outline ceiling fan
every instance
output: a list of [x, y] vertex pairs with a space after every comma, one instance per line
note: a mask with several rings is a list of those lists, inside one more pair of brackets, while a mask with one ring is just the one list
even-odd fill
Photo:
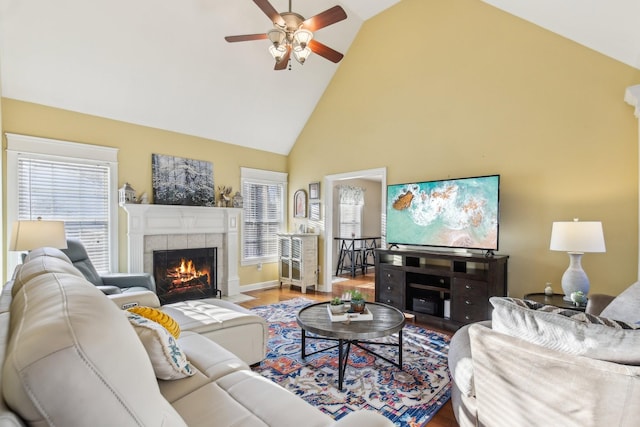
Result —
[[343, 54], [313, 39], [313, 32], [348, 18], [342, 6], [335, 6], [310, 18], [306, 19], [302, 16], [291, 11], [291, 0], [289, 0], [289, 12], [278, 13], [268, 0], [252, 0], [273, 22], [273, 28], [266, 33], [231, 36], [224, 37], [227, 42], [237, 42], [268, 39], [272, 42], [269, 51], [276, 61], [274, 70], [282, 70], [286, 68], [292, 54], [299, 63], [303, 64], [311, 52], [315, 53], [335, 63], [339, 62], [343, 58]]

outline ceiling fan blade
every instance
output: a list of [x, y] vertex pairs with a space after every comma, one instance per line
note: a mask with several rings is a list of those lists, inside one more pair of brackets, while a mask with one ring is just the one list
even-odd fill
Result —
[[345, 56], [341, 53], [313, 39], [309, 42], [308, 46], [313, 52], [323, 57], [332, 62], [337, 63]]
[[225, 39], [226, 41], [231, 43], [234, 42], [239, 42], [257, 40], [268, 39], [267, 34], [263, 33], [259, 34], [252, 34], [244, 35], [230, 36], [226, 36]]
[[275, 70], [282, 70], [286, 69], [289, 62], [290, 57], [291, 53], [291, 47], [289, 44], [287, 51], [287, 52], [281, 60], [275, 64], [274, 69]]
[[347, 18], [346, 13], [342, 7], [337, 5], [310, 18], [306, 19], [303, 23], [303, 28], [307, 29], [310, 31], [314, 32], [320, 29], [338, 22]]
[[270, 4], [268, 0], [254, 0], [254, 2], [269, 18], [273, 23], [281, 26], [285, 26], [285, 21], [275, 8]]

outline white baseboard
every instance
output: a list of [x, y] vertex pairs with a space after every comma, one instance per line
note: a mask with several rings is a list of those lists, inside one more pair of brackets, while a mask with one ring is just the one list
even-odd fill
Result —
[[276, 280], [277, 281], [272, 281], [257, 283], [246, 285], [244, 285], [240, 286], [239, 290], [241, 293], [244, 292], [258, 290], [269, 289], [273, 288], [278, 287], [280, 286], [280, 282]]

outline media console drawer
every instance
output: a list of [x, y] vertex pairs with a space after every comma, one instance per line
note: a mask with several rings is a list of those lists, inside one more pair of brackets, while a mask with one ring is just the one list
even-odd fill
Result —
[[473, 322], [488, 319], [488, 286], [487, 282], [467, 279], [455, 278], [453, 284], [452, 318], [457, 321], [464, 323]]
[[377, 301], [393, 306], [401, 310], [405, 309], [404, 305], [405, 285], [405, 272], [392, 266], [387, 266], [385, 265], [380, 268], [379, 275], [379, 283], [376, 285]]

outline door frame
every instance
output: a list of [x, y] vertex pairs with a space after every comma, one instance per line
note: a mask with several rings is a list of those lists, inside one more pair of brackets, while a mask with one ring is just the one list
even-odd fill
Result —
[[326, 292], [332, 292], [333, 262], [333, 244], [334, 246], [333, 224], [334, 220], [333, 216], [333, 195], [334, 187], [341, 181], [362, 178], [366, 179], [379, 180], [381, 185], [381, 245], [383, 248], [386, 244], [386, 172], [386, 167], [378, 168], [329, 175], [325, 176], [323, 182], [323, 198], [325, 201], [325, 212], [324, 225], [325, 235], [323, 277], [323, 290]]

